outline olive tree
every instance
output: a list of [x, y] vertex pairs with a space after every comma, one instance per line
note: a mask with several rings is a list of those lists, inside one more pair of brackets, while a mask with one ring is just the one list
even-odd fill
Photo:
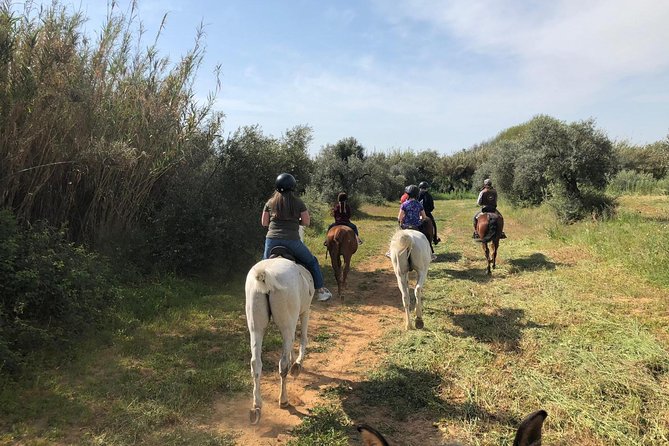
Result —
[[[554, 203], [564, 203], [563, 209], [572, 209], [560, 217], [566, 220], [574, 220], [606, 200], [601, 194], [606, 186], [609, 176], [615, 169], [616, 164], [611, 142], [603, 132], [597, 129], [592, 119], [567, 124], [554, 118], [542, 115], [536, 117], [529, 122], [522, 135], [516, 139], [503, 141], [498, 144], [488, 160], [477, 172], [475, 176], [477, 183], [484, 176], [492, 177], [497, 186], [512, 202], [531, 205], [540, 203], [547, 199], [554, 199]], [[593, 201], [593, 193], [601, 195]]]

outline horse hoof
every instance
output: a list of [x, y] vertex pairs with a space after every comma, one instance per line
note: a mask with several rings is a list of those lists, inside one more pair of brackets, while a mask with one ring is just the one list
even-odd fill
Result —
[[302, 368], [301, 364], [297, 363], [294, 363], [291, 367], [290, 372], [293, 377], [297, 377], [300, 373], [302, 369]]
[[259, 408], [253, 408], [255, 409], [251, 409], [249, 414], [250, 416], [250, 422], [253, 426], [259, 423], [261, 416], [261, 409]]
[[415, 323], [416, 328], [419, 329], [423, 329], [424, 327], [424, 323], [422, 319], [420, 318], [416, 318]]
[[288, 401], [285, 401], [280, 403], [280, 407], [281, 409], [285, 409], [289, 407], [290, 405]]

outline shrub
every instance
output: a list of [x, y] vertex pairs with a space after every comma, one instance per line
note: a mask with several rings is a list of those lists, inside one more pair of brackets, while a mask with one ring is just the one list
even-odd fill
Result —
[[656, 179], [651, 173], [637, 172], [639, 171], [625, 169], [617, 173], [610, 181], [608, 188], [609, 192], [620, 194], [633, 194], [637, 195], [648, 194], [665, 194], [669, 193], [669, 178]]
[[109, 266], [103, 259], [80, 246], [65, 240], [64, 231], [56, 231], [43, 224], [27, 229], [20, 228], [9, 211], [0, 211], [0, 355], [5, 354], [0, 369], [11, 369], [16, 366], [19, 355], [45, 344], [57, 344], [70, 339], [87, 328], [101, 321], [109, 308], [115, 304], [117, 297]]
[[595, 220], [606, 219], [613, 217], [615, 212], [616, 203], [614, 199], [604, 193], [603, 191], [592, 188], [587, 188], [583, 189], [578, 197], [571, 196], [569, 192], [559, 184], [551, 184], [548, 189], [547, 204], [554, 210], [559, 221], [566, 223], [571, 223], [588, 216]]

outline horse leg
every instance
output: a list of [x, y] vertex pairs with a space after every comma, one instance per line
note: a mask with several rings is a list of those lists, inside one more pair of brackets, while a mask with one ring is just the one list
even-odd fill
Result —
[[302, 367], [302, 362], [306, 353], [307, 339], [308, 324], [310, 313], [308, 309], [300, 315], [300, 323], [301, 337], [298, 356], [296, 360], [292, 365], [290, 371], [292, 376], [296, 377], [300, 374]]
[[338, 292], [339, 297], [341, 298], [341, 260], [339, 250], [340, 252], [339, 244], [335, 241], [334, 249], [330, 253], [331, 258], [331, 262], [336, 282], [337, 282]]
[[279, 362], [280, 386], [280, 391], [279, 400], [281, 409], [289, 406], [286, 387], [287, 385], [287, 376], [290, 368], [292, 360], [294, 339], [296, 327], [296, 320], [295, 323], [288, 326], [284, 326], [280, 328], [283, 340], [283, 344], [282, 355]]
[[488, 243], [484, 242], [483, 241], [482, 246], [485, 254], [487, 265], [487, 274], [491, 276], [491, 269], [490, 265], [491, 265], [490, 253], [488, 245]]
[[396, 273], [398, 285], [401, 292], [403, 305], [405, 313], [405, 329], [410, 330], [413, 328], [411, 323], [410, 316], [410, 296], [408, 282], [408, 273], [398, 273], [397, 275]]
[[256, 424], [260, 421], [262, 402], [260, 387], [260, 380], [262, 373], [262, 362], [261, 355], [264, 332], [269, 322], [269, 306], [267, 296], [263, 294], [256, 293], [247, 309], [247, 317], [250, 336], [251, 355], [251, 359], [250, 363], [253, 380], [253, 406], [250, 412], [250, 420], [251, 424]]
[[422, 295], [423, 289], [427, 276], [427, 269], [418, 271], [417, 283], [415, 288], [416, 306], [416, 314], [415, 325], [417, 329], [423, 329], [424, 325], [422, 318]]
[[496, 237], [493, 241], [492, 258], [492, 268], [495, 269], [496, 267], [496, 260], [497, 252], [499, 244], [499, 239], [500, 238]]
[[[344, 262], [343, 267], [341, 284], [344, 289], [346, 288], [346, 283], [348, 274], [350, 269], [351, 256], [349, 253], [348, 255], [344, 255]], [[343, 296], [340, 295], [340, 296], [343, 300]]]

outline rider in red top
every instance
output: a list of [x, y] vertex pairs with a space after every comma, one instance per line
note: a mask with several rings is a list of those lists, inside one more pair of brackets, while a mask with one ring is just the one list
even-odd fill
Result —
[[[359, 236], [358, 227], [350, 221], [352, 211], [347, 201], [347, 194], [343, 192], [338, 195], [338, 199], [332, 211], [335, 220], [336, 221], [328, 226], [328, 232], [333, 226], [340, 225], [345, 225], [351, 228], [355, 233], [359, 245], [363, 243]], [[327, 246], [327, 241], [323, 244]]]

